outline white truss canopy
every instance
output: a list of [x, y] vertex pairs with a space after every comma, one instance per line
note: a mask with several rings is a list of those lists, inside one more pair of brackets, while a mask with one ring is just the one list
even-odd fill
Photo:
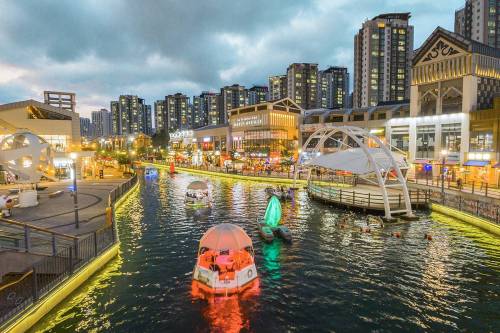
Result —
[[[413, 214], [405, 177], [401, 171], [409, 167], [403, 154], [390, 151], [398, 149], [385, 143], [378, 137], [365, 129], [353, 126], [329, 126], [317, 130], [307, 139], [302, 148], [302, 152], [311, 154], [316, 157], [306, 161], [299, 157], [299, 163], [308, 168], [322, 167], [327, 169], [349, 171], [370, 183], [379, 187], [384, 201], [385, 216], [390, 219], [393, 213], [404, 213], [408, 216], [412, 216]], [[402, 193], [405, 206], [405, 210], [391, 210], [388, 195], [388, 188], [399, 189]], [[336, 142], [336, 152], [322, 155], [325, 150], [325, 143]], [[295, 179], [299, 168], [295, 167]], [[314, 141], [314, 147], [308, 147]]]
[[[392, 161], [381, 148], [367, 148], [365, 152], [362, 148], [348, 148], [348, 149], [333, 153], [322, 155], [306, 161], [304, 164], [310, 166], [322, 167], [327, 169], [347, 171], [359, 175], [366, 175], [375, 172], [377, 168], [381, 172], [389, 171], [393, 168]], [[404, 155], [397, 153], [392, 153], [394, 159], [399, 168], [404, 169], [409, 168]], [[373, 157], [373, 159], [368, 158], [367, 153]]]

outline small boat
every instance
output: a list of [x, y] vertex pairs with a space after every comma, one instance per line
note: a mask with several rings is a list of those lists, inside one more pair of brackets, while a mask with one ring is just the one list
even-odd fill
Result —
[[241, 292], [252, 286], [252, 284], [257, 278], [257, 272], [254, 260], [254, 254], [252, 242], [250, 238], [242, 228], [233, 224], [223, 223], [210, 228], [202, 237], [199, 244], [198, 256], [193, 273], [193, 281], [198, 287], [204, 291], [212, 294], [227, 295]]
[[211, 200], [207, 183], [200, 181], [194, 181], [189, 184], [186, 191], [185, 200], [185, 204], [195, 207], [211, 207]]
[[272, 242], [274, 239], [274, 234], [272, 228], [262, 223], [257, 223], [258, 225], [258, 230], [259, 234], [264, 241], [268, 242]]
[[282, 225], [275, 229], [275, 235], [276, 233], [279, 237], [288, 242], [291, 242], [292, 240], [292, 235], [290, 229], [285, 226]]
[[275, 196], [279, 199], [283, 201], [290, 200], [293, 198], [293, 194], [292, 190], [281, 187], [275, 188], [271, 187], [267, 187], [265, 191], [269, 198], [273, 196]]
[[[271, 196], [267, 206], [265, 214], [263, 223], [259, 223], [259, 232], [263, 238], [267, 241], [272, 241], [271, 237], [268, 235], [270, 230], [274, 237], [279, 237], [286, 241], [291, 242], [292, 238], [290, 230], [285, 226], [279, 225], [282, 216], [281, 211], [281, 204], [279, 200], [276, 196]], [[266, 233], [264, 238], [263, 232]], [[264, 229], [267, 227], [269, 229]]]
[[147, 177], [154, 177], [158, 175], [158, 171], [155, 167], [147, 166], [146, 166], [144, 170], [144, 176]]

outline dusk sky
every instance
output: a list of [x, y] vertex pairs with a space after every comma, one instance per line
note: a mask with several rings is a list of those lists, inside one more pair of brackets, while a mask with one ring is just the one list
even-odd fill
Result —
[[248, 86], [255, 84], [267, 85], [268, 75], [284, 74], [288, 65], [293, 62], [317, 62], [322, 70], [330, 65], [348, 66], [352, 78], [353, 56], [353, 37], [364, 20], [385, 12], [412, 12], [411, 24], [415, 26], [415, 48], [439, 25], [453, 31], [454, 10], [463, 5], [464, 0], [346, 0], [286, 1], [259, 0], [245, 1], [223, 0], [183, 1], [92, 0], [86, 1], [0, 0], [0, 104], [32, 98], [43, 101], [43, 90], [58, 90], [75, 92], [77, 96], [77, 110], [83, 116], [89, 116], [91, 111], [109, 107], [109, 102], [122, 94], [137, 94], [150, 104], [168, 94], [182, 92], [192, 97], [204, 90], [218, 91], [221, 86], [238, 83]]

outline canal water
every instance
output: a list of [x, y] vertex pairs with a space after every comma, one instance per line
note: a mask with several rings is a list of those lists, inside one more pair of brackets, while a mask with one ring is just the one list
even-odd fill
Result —
[[[38, 332], [240, 332], [356, 332], [377, 331], [500, 332], [500, 240], [475, 228], [442, 216], [422, 212], [420, 221], [386, 226], [382, 229], [375, 229], [369, 234], [360, 232], [359, 227], [338, 228], [335, 223], [342, 211], [310, 200], [304, 190], [297, 193], [295, 201], [284, 206], [284, 219], [293, 233], [294, 241], [291, 246], [277, 241], [269, 245], [261, 242], [255, 228], [256, 219], [263, 215], [266, 205], [265, 184], [180, 174], [173, 176], [161, 173], [157, 179], [141, 181], [140, 190], [131, 196], [117, 213], [122, 254], [55, 309], [31, 331]], [[222, 222], [236, 223], [248, 232], [254, 243], [257, 267], [260, 278], [258, 289], [244, 295], [207, 300], [191, 293], [191, 274], [196, 258], [198, 240], [208, 228]], [[211, 211], [194, 211], [183, 204], [185, 190], [190, 181], [208, 178], [214, 203]], [[363, 215], [359, 214], [354, 225], [363, 225]], [[401, 231], [403, 238], [390, 237], [393, 231]], [[433, 235], [432, 242], [423, 238], [426, 232]]]

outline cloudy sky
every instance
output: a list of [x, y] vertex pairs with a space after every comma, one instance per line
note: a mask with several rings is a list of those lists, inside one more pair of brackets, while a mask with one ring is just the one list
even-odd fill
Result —
[[255, 84], [267, 84], [268, 75], [285, 73], [288, 64], [294, 62], [316, 62], [323, 68], [332, 65], [348, 66], [352, 74], [353, 37], [364, 20], [384, 12], [408, 11], [412, 13], [411, 23], [415, 26], [415, 47], [419, 46], [438, 24], [453, 31], [454, 10], [464, 4], [463, 0], [236, 0], [85, 0], [0, 0], [0, 104], [31, 98], [43, 101], [43, 90], [59, 90], [77, 92], [77, 110], [86, 117], [93, 110], [109, 107], [109, 102], [121, 94], [138, 94], [150, 104], [168, 94], [182, 92], [192, 96], [204, 90], [217, 90], [224, 85], [238, 83], [248, 86]]

